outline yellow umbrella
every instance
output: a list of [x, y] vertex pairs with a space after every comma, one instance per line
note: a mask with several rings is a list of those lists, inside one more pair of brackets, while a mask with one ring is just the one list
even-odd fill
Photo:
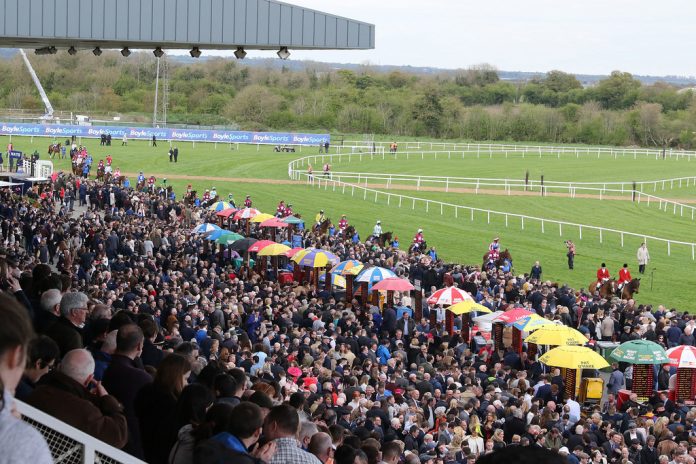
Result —
[[250, 219], [250, 222], [255, 223], [260, 223], [265, 221], [274, 217], [275, 216], [265, 213], [260, 213]]
[[276, 243], [271, 245], [266, 246], [258, 252], [258, 256], [277, 256], [284, 255], [290, 248], [285, 245]]
[[592, 349], [580, 346], [560, 346], [549, 351], [540, 357], [539, 361], [549, 366], [573, 369], [601, 369], [609, 366], [606, 360]]
[[491, 313], [491, 310], [486, 307], [482, 305], [477, 303], [472, 299], [470, 300], [468, 299], [450, 306], [447, 309], [457, 315], [466, 314], [473, 312]]
[[541, 345], [566, 346], [571, 345], [577, 345], [581, 346], [586, 344], [588, 340], [582, 333], [568, 326], [555, 324], [553, 325], [546, 325], [540, 328], [525, 338], [526, 343], [533, 343]]

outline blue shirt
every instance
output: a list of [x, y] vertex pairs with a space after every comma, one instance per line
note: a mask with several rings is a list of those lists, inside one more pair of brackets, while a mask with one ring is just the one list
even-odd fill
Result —
[[212, 437], [212, 439], [223, 444], [232, 450], [237, 451], [244, 454], [248, 454], [248, 451], [242, 442], [236, 437], [226, 432], [223, 432], [219, 434]]

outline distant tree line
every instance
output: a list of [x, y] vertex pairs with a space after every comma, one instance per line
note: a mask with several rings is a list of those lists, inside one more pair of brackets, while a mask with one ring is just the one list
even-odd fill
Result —
[[[572, 74], [556, 71], [527, 82], [503, 82], [494, 68], [486, 65], [432, 75], [417, 75], [404, 72], [377, 73], [366, 66], [358, 72], [331, 69], [319, 63], [309, 64], [303, 72], [244, 65], [230, 59], [211, 59], [191, 64], [169, 63], [169, 122], [209, 125], [228, 125], [251, 130], [315, 130], [350, 133], [368, 133], [480, 140], [656, 146], [692, 148], [696, 145], [696, 108], [693, 92], [662, 83], [643, 85], [629, 73], [616, 71], [593, 86], [584, 88]], [[63, 53], [51, 56], [31, 56], [32, 61], [54, 107], [59, 110], [96, 115], [123, 115], [123, 119], [150, 120], [154, 100], [155, 60], [147, 53], [135, 53], [127, 59], [114, 52], [106, 52], [100, 58], [84, 53], [74, 57]], [[20, 59], [16, 57], [0, 62], [0, 108], [42, 109], [41, 101]]]

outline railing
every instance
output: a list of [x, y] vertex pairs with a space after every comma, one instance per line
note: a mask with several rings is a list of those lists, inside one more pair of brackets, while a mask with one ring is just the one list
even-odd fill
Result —
[[599, 242], [603, 243], [605, 234], [615, 234], [619, 236], [621, 247], [623, 247], [625, 237], [631, 237], [638, 238], [646, 243], [650, 240], [666, 244], [668, 256], [671, 256], [671, 245], [685, 246], [690, 248], [692, 260], [696, 259], [696, 243], [673, 240], [660, 237], [603, 227], [576, 223], [500, 211], [491, 210], [449, 203], [390, 192], [386, 192], [340, 181], [329, 177], [325, 178], [319, 175], [310, 176], [304, 172], [291, 170], [292, 179], [304, 180], [311, 186], [327, 190], [330, 188], [334, 191], [339, 190], [344, 194], [349, 193], [353, 197], [361, 192], [363, 200], [367, 200], [370, 194], [370, 201], [378, 202], [380, 197], [385, 199], [388, 206], [392, 205], [400, 208], [410, 206], [414, 211], [418, 207], [424, 208], [426, 213], [439, 209], [440, 215], [445, 215], [445, 208], [452, 212], [455, 218], [459, 218], [462, 213], [470, 215], [471, 220], [475, 219], [475, 214], [484, 215], [489, 225], [492, 217], [503, 218], [505, 227], [509, 227], [509, 219], [516, 219], [520, 221], [521, 230], [525, 230], [525, 222], [534, 222], [540, 224], [541, 232], [545, 233], [548, 225], [558, 226], [559, 236], [563, 237], [563, 227], [570, 227], [578, 230], [579, 238], [583, 239], [583, 231], [593, 231], [598, 232]]
[[[696, 207], [673, 200], [651, 195], [638, 190], [632, 190], [623, 189], [625, 183], [588, 183], [556, 182], [542, 183], [530, 181], [527, 185], [522, 180], [509, 179], [463, 178], [424, 176], [418, 176], [395, 174], [380, 174], [338, 171], [331, 171], [331, 179], [349, 183], [361, 184], [365, 187], [369, 187], [371, 182], [379, 182], [387, 189], [397, 189], [405, 187], [414, 187], [418, 191], [422, 189], [437, 189], [446, 193], [460, 189], [467, 189], [476, 194], [498, 190], [510, 195], [514, 192], [536, 192], [542, 196], [555, 193], [573, 198], [578, 198], [578, 194], [587, 197], [591, 195], [600, 200], [628, 197], [638, 203], [646, 202], [648, 207], [652, 204], [659, 206], [660, 210], [668, 211], [668, 207], [672, 207], [673, 214], [684, 218], [684, 212], [694, 220], [696, 213]], [[647, 182], [643, 184], [661, 183], [679, 181], [680, 187], [683, 179], [686, 185], [696, 186], [696, 177], [669, 179]], [[617, 185], [621, 185], [622, 190], [606, 188], [606, 185]], [[370, 185], [374, 188], [380, 188], [376, 185]], [[589, 187], [595, 185], [605, 187]]]
[[[611, 147], [562, 146], [498, 144], [492, 143], [485, 144], [477, 143], [451, 142], [431, 142], [409, 141], [407, 142], [398, 142], [398, 151], [420, 150], [459, 152], [475, 153], [479, 155], [500, 152], [512, 154], [521, 154], [526, 155], [543, 154], [560, 156], [560, 154], [573, 154], [577, 156], [589, 154], [609, 154], [613, 156], [626, 156], [653, 155], [658, 154], [665, 157], [676, 156], [696, 157], [696, 151], [688, 151], [668, 149], [656, 149], [636, 147], [629, 148]], [[374, 142], [375, 147], [389, 148], [391, 142], [344, 141], [341, 147], [344, 149], [369, 150]]]
[[98, 440], [71, 426], [20, 401], [16, 401], [16, 406], [24, 421], [36, 428], [44, 437], [50, 449], [54, 462], [64, 464], [90, 464], [94, 463], [109, 464], [136, 464], [144, 462]]

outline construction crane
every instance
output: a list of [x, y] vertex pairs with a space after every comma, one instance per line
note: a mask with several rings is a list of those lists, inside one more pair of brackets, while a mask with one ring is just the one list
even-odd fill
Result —
[[45, 108], [45, 115], [40, 119], [47, 120], [54, 120], [54, 110], [43, 87], [24, 50], [20, 49], [20, 53], [31, 76], [44, 104]]

